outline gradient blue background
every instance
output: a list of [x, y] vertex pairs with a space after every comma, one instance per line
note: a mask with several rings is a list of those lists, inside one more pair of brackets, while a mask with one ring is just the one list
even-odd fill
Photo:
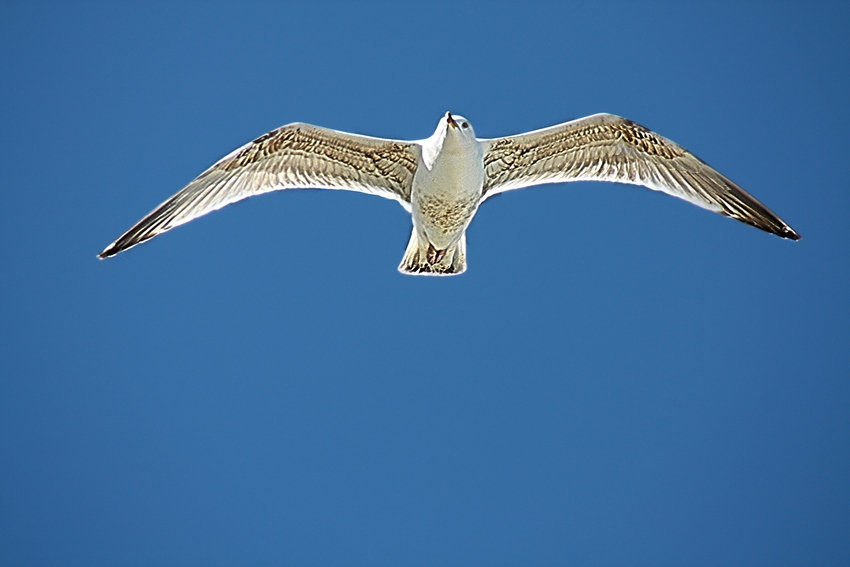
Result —
[[[127, 6], [5, 3], [0, 8], [0, 252], [0, 562], [4, 565], [849, 565], [850, 557], [850, 190], [847, 179], [850, 121], [850, 10], [846, 4], [679, 5], [581, 4], [276, 5], [263, 3]], [[485, 203], [469, 230], [469, 272], [458, 278], [411, 278], [395, 272], [409, 237], [410, 218], [396, 202], [347, 192], [291, 191], [259, 197], [210, 215], [106, 262], [94, 255], [225, 153], [280, 125], [299, 120], [357, 133], [405, 139], [427, 138], [446, 109], [467, 116], [482, 138], [518, 133], [602, 111], [624, 115], [684, 145], [765, 202], [804, 236], [799, 243], [788, 242], [661, 194], [623, 185], [578, 183], [513, 192]]]

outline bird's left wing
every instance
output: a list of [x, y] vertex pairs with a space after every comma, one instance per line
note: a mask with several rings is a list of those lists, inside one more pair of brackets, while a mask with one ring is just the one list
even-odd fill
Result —
[[397, 200], [409, 209], [412, 182], [422, 149], [417, 143], [376, 138], [351, 134], [301, 123], [294, 123], [276, 129], [227, 155], [150, 213], [98, 255], [101, 259], [111, 256], [203, 215], [248, 197], [276, 190], [295, 188], [321, 188], [359, 191]]
[[599, 114], [548, 128], [514, 136], [481, 141], [483, 145], [485, 175], [483, 199], [504, 191], [546, 183], [587, 180], [612, 181], [643, 186], [681, 198], [699, 206], [731, 217], [782, 237], [797, 240], [801, 237], [774, 213], [744, 190], [681, 146], [629, 120], [611, 114]]

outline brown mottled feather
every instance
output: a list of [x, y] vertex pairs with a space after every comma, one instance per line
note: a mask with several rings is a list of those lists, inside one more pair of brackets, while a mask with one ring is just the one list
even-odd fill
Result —
[[586, 180], [611, 181], [640, 185], [684, 199], [703, 208], [715, 211], [782, 237], [797, 240], [801, 237], [775, 214], [744, 190], [681, 146], [629, 120], [609, 114], [598, 114], [585, 118], [529, 133], [484, 141], [486, 145], [484, 157], [485, 177], [483, 198], [508, 190], [546, 183]]
[[273, 130], [230, 154], [215, 164], [145, 217], [98, 255], [102, 258], [109, 257], [207, 213], [248, 197], [276, 190], [295, 188], [318, 188], [352, 190], [375, 194], [409, 204], [412, 184], [421, 148], [414, 143], [379, 139], [345, 133], [296, 122]]

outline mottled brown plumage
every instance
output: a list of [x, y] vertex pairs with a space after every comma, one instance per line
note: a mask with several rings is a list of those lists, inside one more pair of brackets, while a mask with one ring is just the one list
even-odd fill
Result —
[[339, 132], [306, 124], [295, 123], [273, 130], [230, 154], [212, 166], [183, 189], [146, 216], [100, 254], [101, 258], [109, 257], [202, 215], [248, 197], [279, 189], [307, 187], [354, 190], [377, 194], [408, 204], [420, 151], [415, 143], [373, 138]]
[[736, 184], [679, 145], [629, 120], [613, 115], [600, 114], [529, 133], [486, 141], [487, 149], [484, 155], [485, 180], [483, 198], [508, 190], [544, 183], [585, 180], [610, 181], [640, 185], [684, 199], [699, 206], [731, 217], [782, 237], [797, 240], [799, 235], [770, 210]]
[[796, 240], [801, 237], [787, 224], [740, 187], [677, 144], [629, 120], [609, 114], [599, 114], [533, 132], [489, 140], [478, 140], [467, 120], [447, 113], [430, 139], [410, 142], [366, 137], [298, 123], [280, 127], [229, 154], [151, 212], [98, 255], [106, 258], [223, 206], [251, 196], [282, 189], [311, 187], [360, 191], [398, 200], [412, 215], [414, 228], [399, 270], [409, 274], [454, 275], [466, 270], [466, 230], [484, 199], [501, 192], [546, 183], [586, 180], [609, 181], [640, 185], [669, 194], [785, 238]]

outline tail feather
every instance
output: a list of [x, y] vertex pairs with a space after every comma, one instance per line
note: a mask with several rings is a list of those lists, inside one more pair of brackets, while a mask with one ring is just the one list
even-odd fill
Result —
[[466, 249], [465, 232], [457, 242], [442, 250], [437, 249], [424, 238], [420, 238], [416, 229], [414, 228], [403, 259], [398, 269], [402, 273], [412, 275], [422, 275], [441, 276], [458, 275], [466, 271]]

